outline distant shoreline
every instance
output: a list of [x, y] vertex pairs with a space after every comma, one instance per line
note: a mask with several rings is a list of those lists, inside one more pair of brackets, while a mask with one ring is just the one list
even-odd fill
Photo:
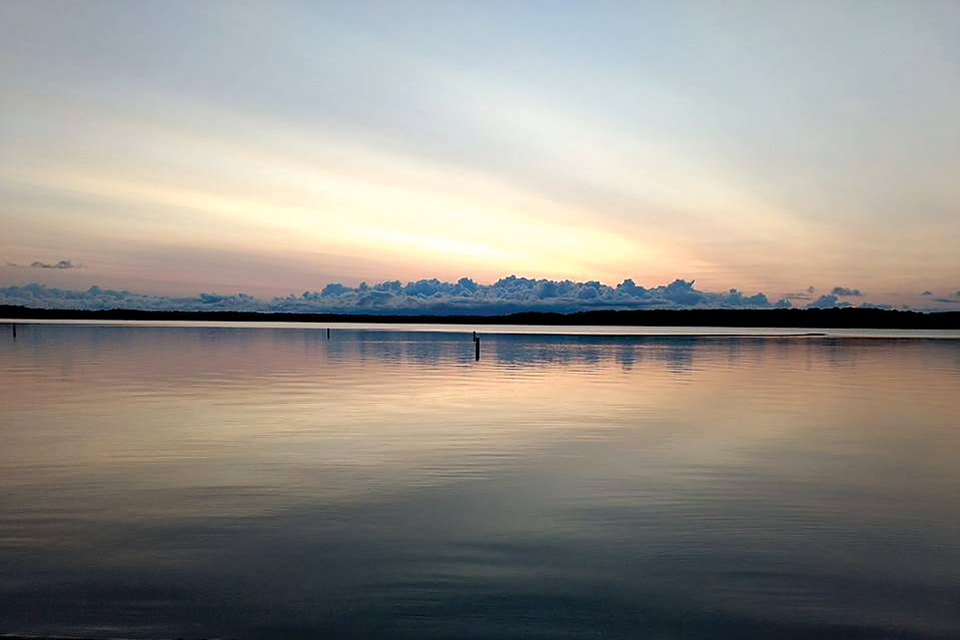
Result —
[[0, 318], [15, 320], [24, 319], [162, 321], [265, 322], [435, 324], [536, 325], [561, 326], [699, 326], [703, 327], [893, 329], [960, 330], [960, 312], [925, 312], [858, 308], [804, 309], [776, 309], [598, 310], [572, 313], [538, 312], [524, 312], [502, 315], [437, 315], [431, 314], [399, 315], [209, 311], [155, 311], [127, 309], [93, 310], [45, 309], [0, 304]]

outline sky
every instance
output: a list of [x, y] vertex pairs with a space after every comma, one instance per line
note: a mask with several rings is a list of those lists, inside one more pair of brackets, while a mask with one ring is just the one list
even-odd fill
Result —
[[161, 306], [177, 299], [203, 304], [200, 293], [242, 301], [313, 300], [340, 309], [379, 304], [364, 287], [383, 292], [390, 307], [437, 295], [494, 305], [525, 281], [523, 299], [594, 305], [886, 304], [931, 309], [960, 308], [960, 2], [426, 2], [60, 2], [0, 1], [0, 303], [28, 299], [47, 306], [103, 299], [105, 290]]

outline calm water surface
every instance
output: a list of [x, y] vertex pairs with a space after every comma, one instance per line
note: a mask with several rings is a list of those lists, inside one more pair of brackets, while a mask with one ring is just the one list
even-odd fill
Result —
[[443, 639], [538, 638], [960, 638], [960, 340], [926, 338], [651, 336], [484, 334], [479, 363], [469, 334], [408, 328], [335, 328], [331, 339], [316, 329], [43, 324], [18, 327], [18, 337], [0, 334], [0, 633], [156, 637]]

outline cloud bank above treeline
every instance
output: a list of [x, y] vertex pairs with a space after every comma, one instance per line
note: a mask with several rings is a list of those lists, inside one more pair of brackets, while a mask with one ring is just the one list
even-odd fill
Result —
[[[677, 279], [668, 284], [644, 288], [629, 278], [613, 287], [596, 281], [579, 282], [567, 280], [532, 279], [510, 275], [486, 286], [464, 277], [455, 282], [427, 279], [404, 283], [394, 280], [371, 285], [364, 283], [354, 287], [332, 282], [320, 290], [262, 300], [243, 293], [225, 294], [202, 293], [192, 296], [162, 296], [94, 286], [84, 290], [61, 289], [35, 283], [22, 286], [0, 287], [0, 304], [57, 309], [120, 309], [199, 311], [249, 311], [272, 312], [454, 315], [459, 314], [496, 315], [526, 311], [570, 313], [597, 309], [790, 308], [794, 303], [785, 297], [772, 302], [764, 293], [747, 294], [735, 289], [719, 292], [704, 291], [696, 288], [693, 280]], [[842, 295], [863, 296], [861, 291], [835, 287], [830, 293], [805, 303], [806, 307], [837, 307], [852, 306], [850, 302], [841, 300]], [[887, 307], [864, 302], [858, 306]]]

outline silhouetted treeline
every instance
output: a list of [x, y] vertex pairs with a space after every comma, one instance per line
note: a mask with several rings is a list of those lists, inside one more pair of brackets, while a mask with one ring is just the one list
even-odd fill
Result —
[[598, 310], [572, 313], [526, 312], [495, 316], [471, 315], [403, 315], [285, 313], [218, 311], [153, 311], [126, 309], [92, 310], [42, 309], [20, 306], [0, 305], [0, 317], [16, 319], [175, 320], [193, 321], [296, 322], [336, 323], [340, 322], [552, 325], [765, 327], [812, 328], [960, 329], [960, 312], [925, 312], [858, 308], [804, 309], [699, 309], [677, 310]]

